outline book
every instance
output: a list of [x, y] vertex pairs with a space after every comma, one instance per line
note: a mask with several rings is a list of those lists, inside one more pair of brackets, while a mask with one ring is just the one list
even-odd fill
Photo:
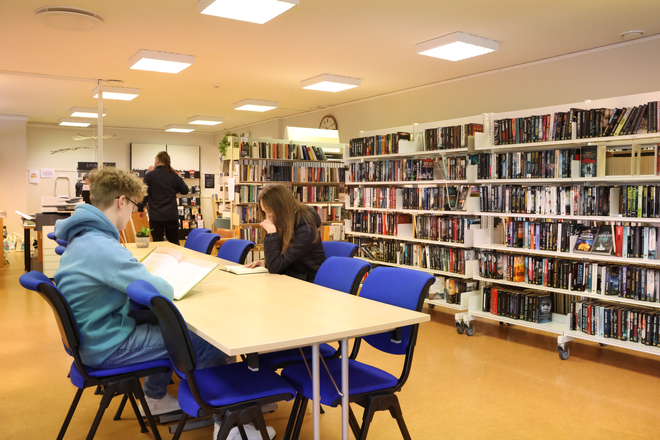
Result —
[[583, 253], [591, 253], [594, 242], [595, 236], [597, 232], [595, 228], [590, 228], [582, 231], [579, 234], [574, 247], [574, 252]]
[[613, 247], [613, 238], [612, 229], [611, 225], [603, 225], [599, 227], [598, 232], [593, 242], [592, 251], [594, 253], [609, 255], [611, 254]]
[[236, 265], [238, 266], [227, 266], [221, 269], [225, 270], [228, 272], [233, 273], [238, 275], [253, 274], [264, 273], [268, 273], [268, 269], [264, 267], [260, 267], [248, 268], [244, 266]]
[[464, 210], [465, 203], [469, 193], [470, 187], [471, 186], [466, 185], [462, 185], [460, 191], [458, 199], [456, 208], [460, 211]]
[[156, 247], [142, 262], [153, 275], [159, 276], [168, 282], [174, 288], [174, 299], [179, 300], [214, 270], [218, 264], [191, 257], [186, 257], [180, 252], [174, 249], [162, 247]]

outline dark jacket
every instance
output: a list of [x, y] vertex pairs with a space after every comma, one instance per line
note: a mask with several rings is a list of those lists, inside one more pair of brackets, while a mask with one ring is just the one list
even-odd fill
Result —
[[[270, 273], [283, 274], [310, 282], [313, 282], [321, 265], [326, 259], [322, 242], [318, 236], [302, 219], [295, 228], [293, 238], [286, 251], [282, 255], [279, 235], [275, 233], [267, 234], [264, 240], [264, 250], [266, 265]], [[321, 224], [319, 215], [314, 211], [317, 229]], [[315, 236], [319, 239], [314, 241]]]
[[184, 181], [178, 174], [169, 172], [164, 166], [159, 166], [145, 175], [144, 182], [148, 187], [148, 194], [147, 199], [149, 215], [150, 220], [157, 221], [174, 221], [178, 220], [178, 212], [176, 200], [176, 194], [188, 195], [188, 188]]

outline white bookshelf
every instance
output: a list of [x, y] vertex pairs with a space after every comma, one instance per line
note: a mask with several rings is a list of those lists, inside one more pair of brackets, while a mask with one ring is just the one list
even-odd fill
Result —
[[386, 262], [359, 257], [357, 257], [372, 264], [381, 265], [392, 267], [412, 269], [436, 275], [440, 275], [449, 277], [453, 278], [470, 279], [474, 279], [473, 272], [473, 265], [466, 261], [465, 274], [455, 273], [436, 269], [424, 268], [423, 267]]

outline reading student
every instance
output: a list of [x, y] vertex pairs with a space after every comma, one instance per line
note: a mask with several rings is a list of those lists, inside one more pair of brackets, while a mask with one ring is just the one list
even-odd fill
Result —
[[289, 189], [280, 184], [270, 184], [263, 189], [258, 198], [260, 207], [264, 211], [266, 218], [261, 224], [267, 233], [264, 239], [264, 250], [265, 260], [259, 260], [249, 264], [245, 267], [252, 267], [265, 266], [271, 273], [288, 275], [300, 279], [313, 282], [320, 266], [326, 258], [318, 229], [321, 225], [321, 220], [316, 211], [295, 199]]
[[[173, 296], [172, 286], [161, 278], [153, 275], [119, 242], [119, 230], [123, 230], [146, 192], [146, 187], [132, 174], [113, 168], [104, 168], [90, 173], [91, 204], [79, 204], [70, 218], [56, 221], [55, 235], [69, 243], [60, 261], [60, 266], [54, 277], [56, 284], [69, 303], [79, 327], [81, 338], [80, 354], [85, 365], [96, 368], [109, 369], [160, 359], [167, 359], [168, 355], [159, 326], [148, 323], [139, 323], [132, 317], [130, 300], [126, 293], [127, 285], [136, 280], [144, 280], [150, 283], [162, 294], [171, 300]], [[177, 399], [166, 392], [171, 378], [171, 372], [145, 377], [143, 388], [149, 408], [154, 415], [179, 410]], [[226, 363], [225, 354], [191, 332], [197, 358], [203, 368]]]
[[165, 151], [161, 151], [156, 155], [154, 168], [145, 175], [144, 182], [148, 187], [148, 199], [149, 223], [154, 241], [163, 241], [165, 236], [172, 244], [179, 244], [179, 224], [176, 194], [188, 195], [188, 188], [183, 179], [172, 169], [170, 155]]

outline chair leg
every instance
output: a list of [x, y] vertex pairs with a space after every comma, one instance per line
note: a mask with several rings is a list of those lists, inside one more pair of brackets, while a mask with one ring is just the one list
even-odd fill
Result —
[[126, 397], [127, 395], [130, 400], [131, 404], [131, 405], [138, 421], [141, 429], [141, 432], [144, 433], [148, 432], [148, 430], [139, 411], [139, 409], [136, 402], [132, 392], [129, 392], [124, 395]]
[[[261, 407], [257, 405], [253, 405], [244, 409], [240, 411], [239, 416], [239, 431], [243, 436], [244, 426], [249, 423], [254, 423], [255, 427], [261, 434], [263, 440], [270, 440], [267, 430], [265, 421], [263, 417], [263, 412], [261, 411]], [[247, 434], [244, 440], [247, 440]]]
[[357, 440], [366, 440], [371, 421], [372, 421], [374, 414], [378, 409], [378, 397], [369, 399], [367, 404], [364, 410], [360, 437], [357, 438]]
[[84, 389], [79, 388], [76, 393], [73, 400], [64, 422], [58, 435], [57, 440], [61, 440], [63, 439], [70, 422], [84, 390]]
[[359, 439], [361, 435], [361, 428], [353, 411], [349, 403], [349, 426], [350, 426], [354, 436], [357, 439]]
[[306, 409], [309, 399], [303, 396], [301, 401], [297, 419], [292, 436], [292, 440], [298, 440], [305, 415]]
[[138, 398], [141, 404], [150, 427], [154, 436], [156, 440], [162, 440], [159, 433], [152, 415], [150, 411], [143, 392], [142, 387], [138, 379], [136, 378], [131, 381], [132, 389], [132, 393]]
[[221, 422], [221, 427], [217, 439], [213, 440], [226, 440], [230, 432], [233, 427], [240, 424], [238, 420], [238, 410], [233, 412], [228, 412], [223, 415]]
[[404, 440], [412, 440], [404, 420], [398, 399], [396, 395], [392, 395], [382, 399], [387, 401], [389, 408], [390, 413], [392, 417], [396, 419]]
[[103, 396], [99, 405], [99, 408], [91, 428], [87, 436], [87, 440], [91, 440], [93, 439], [102, 419], [103, 416], [110, 402], [114, 396], [117, 390], [117, 382], [109, 385], [103, 390], [102, 394]]
[[189, 416], [184, 412], [177, 426], [177, 428], [173, 436], [172, 440], [178, 440], [182, 433], [186, 423]]
[[297, 394], [293, 404], [283, 439], [286, 440], [290, 440], [293, 428], [298, 416], [298, 412], [300, 405], [302, 397], [300, 394]]
[[116, 421], [121, 419], [121, 416], [126, 403], [128, 399], [128, 394], [124, 394], [124, 395], [117, 411], [113, 419], [114, 420]]

